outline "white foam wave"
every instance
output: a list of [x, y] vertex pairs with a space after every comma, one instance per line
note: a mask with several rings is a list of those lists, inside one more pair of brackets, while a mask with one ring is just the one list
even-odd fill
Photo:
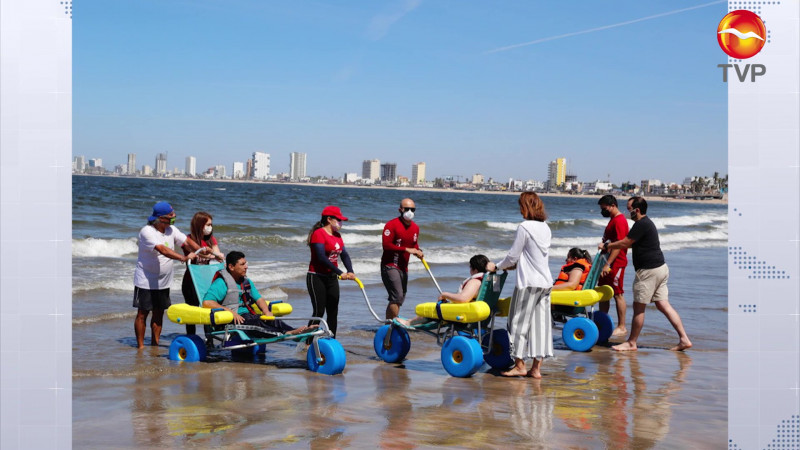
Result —
[[73, 239], [72, 244], [72, 253], [73, 257], [118, 257], [137, 254], [138, 250], [137, 242], [135, 238], [119, 239], [107, 239], [88, 238], [84, 239]]
[[487, 222], [487, 226], [490, 228], [494, 228], [509, 231], [516, 231], [517, 227], [519, 226], [519, 222]]
[[349, 225], [345, 224], [345, 230], [364, 231], [382, 231], [384, 227], [384, 224], [377, 223], [379, 224], [371, 224], [353, 225]]
[[[658, 229], [664, 229], [670, 227], [683, 227], [703, 225], [717, 225], [720, 223], [727, 223], [727, 214], [700, 214], [698, 215], [692, 215], [672, 217], [651, 217], [651, 219]], [[608, 219], [598, 218], [588, 219], [593, 224], [604, 228], [608, 223]], [[635, 223], [630, 219], [626, 217], [630, 229]]]

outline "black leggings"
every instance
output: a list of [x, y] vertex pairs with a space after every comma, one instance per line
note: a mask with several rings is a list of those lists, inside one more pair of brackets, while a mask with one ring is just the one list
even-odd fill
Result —
[[[313, 311], [312, 316], [317, 317], [326, 318], [324, 316], [327, 311], [326, 321], [335, 338], [337, 327], [337, 322], [339, 299], [339, 284], [336, 274], [326, 275], [307, 273], [307, 287], [311, 300]], [[319, 321], [310, 321], [309, 325], [317, 324]]]
[[[181, 288], [185, 303], [194, 306], [200, 306], [199, 299], [193, 285], [191, 274], [187, 268], [184, 275]], [[196, 325], [186, 325], [186, 335], [192, 335], [196, 334]]]

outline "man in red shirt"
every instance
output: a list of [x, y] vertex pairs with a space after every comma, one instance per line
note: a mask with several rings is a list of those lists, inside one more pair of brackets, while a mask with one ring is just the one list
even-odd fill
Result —
[[418, 241], [419, 227], [413, 221], [416, 208], [413, 199], [406, 198], [401, 201], [399, 209], [400, 216], [387, 222], [383, 230], [382, 241], [383, 252], [381, 260], [381, 278], [387, 290], [389, 303], [386, 310], [386, 319], [391, 320], [398, 316], [400, 307], [404, 301], [407, 290], [408, 270], [408, 262], [411, 254], [423, 259], [423, 253], [419, 248]]
[[[606, 253], [607, 263], [603, 268], [601, 276], [597, 284], [611, 286], [614, 291], [614, 296], [618, 318], [617, 326], [611, 336], [623, 336], [627, 335], [626, 322], [626, 305], [623, 293], [624, 272], [627, 265], [627, 248], [610, 250]], [[612, 195], [605, 195], [598, 200], [602, 217], [610, 217], [602, 238], [603, 242], [615, 242], [622, 239], [628, 235], [629, 229], [627, 218], [619, 211], [616, 198]], [[599, 304], [600, 311], [608, 313], [610, 306], [610, 301], [604, 301]]]

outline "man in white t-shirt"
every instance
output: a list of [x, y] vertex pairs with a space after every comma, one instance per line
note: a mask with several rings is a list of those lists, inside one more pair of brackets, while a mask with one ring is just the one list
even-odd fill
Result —
[[[138, 236], [138, 258], [134, 276], [134, 294], [133, 305], [138, 311], [134, 324], [134, 328], [138, 348], [143, 349], [147, 315], [152, 311], [151, 328], [151, 346], [157, 346], [161, 332], [164, 312], [170, 305], [169, 293], [173, 278], [173, 260], [186, 261], [196, 257], [194, 251], [200, 249], [198, 245], [174, 226], [176, 213], [168, 202], [159, 202], [154, 205], [152, 214], [148, 219], [148, 224], [141, 229]], [[192, 252], [185, 256], [177, 252], [178, 248], [185, 246]]]

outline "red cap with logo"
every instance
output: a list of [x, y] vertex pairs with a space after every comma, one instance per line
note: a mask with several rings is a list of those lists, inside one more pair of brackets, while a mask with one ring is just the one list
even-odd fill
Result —
[[342, 221], [346, 221], [349, 219], [341, 214], [340, 208], [335, 206], [329, 205], [324, 208], [321, 214], [323, 216], [331, 216], [336, 218]]

